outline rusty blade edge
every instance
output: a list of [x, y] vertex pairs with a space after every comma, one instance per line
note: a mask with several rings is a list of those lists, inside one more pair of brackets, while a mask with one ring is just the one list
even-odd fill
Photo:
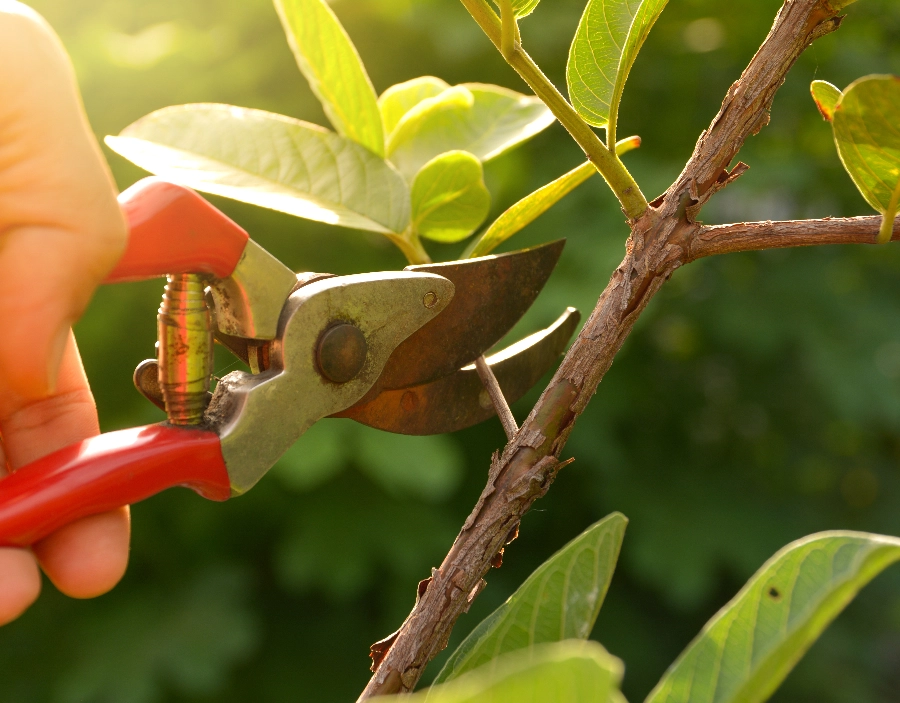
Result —
[[[386, 390], [367, 402], [361, 403], [332, 416], [349, 418], [378, 429], [401, 434], [418, 435], [438, 434], [460, 430], [490, 418], [496, 414], [473, 364], [460, 369], [455, 373], [432, 382], [402, 389]], [[580, 320], [580, 313], [574, 308], [567, 308], [566, 312], [549, 327], [531, 335], [487, 358], [508, 402], [518, 400], [554, 366], [559, 356], [565, 349]]]
[[509, 253], [466, 260], [425, 265], [409, 266], [404, 270], [437, 274], [450, 280], [455, 286], [455, 294], [446, 309], [433, 320], [415, 332], [395, 349], [376, 385], [368, 395], [368, 399], [374, 398], [382, 389], [400, 389], [424, 384], [454, 374], [463, 366], [471, 363], [500, 340], [532, 305], [552, 273], [563, 250], [565, 239]]

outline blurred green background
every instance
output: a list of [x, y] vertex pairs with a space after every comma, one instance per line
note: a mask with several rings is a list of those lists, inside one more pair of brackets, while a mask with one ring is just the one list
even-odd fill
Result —
[[[626, 661], [625, 694], [638, 702], [707, 619], [781, 546], [812, 531], [845, 528], [900, 535], [900, 249], [859, 246], [758, 253], [701, 261], [677, 272], [639, 322], [569, 442], [567, 452], [578, 459], [523, 521], [521, 536], [455, 633], [449, 650], [560, 545], [613, 509], [631, 518], [618, 572], [593, 636]], [[410, 438], [382, 434], [343, 420], [318, 423], [252, 493], [226, 504], [211, 504], [184, 490], [169, 491], [133, 508], [134, 541], [129, 572], [114, 593], [86, 603], [63, 598], [48, 584], [37, 606], [0, 633], [0, 699], [6, 703], [88, 703], [352, 701], [368, 680], [368, 644], [393, 632], [413, 604], [416, 583], [440, 562], [483, 486], [491, 451], [504, 443], [497, 420], [448, 437]], [[293, 61], [269, 0], [33, 0], [59, 33], [73, 58], [94, 130], [102, 138], [156, 108], [186, 102], [229, 102], [328, 124]], [[900, 73], [900, 5], [892, 0], [863, 0], [850, 7], [844, 28], [806, 51], [775, 101], [771, 123], [739, 156], [753, 168], [703, 211], [705, 222], [869, 214], [840, 165], [829, 133], [807, 93], [813, 77], [844, 86], [864, 73]], [[625, 94], [619, 133], [642, 135], [643, 147], [625, 158], [649, 198], [657, 195], [678, 175], [698, 136], [770, 27], [781, 0], [671, 0], [637, 62]], [[456, 0], [341, 0], [333, 5], [361, 53], [377, 91], [421, 74], [525, 89]], [[900, 701], [900, 569], [894, 568], [874, 582], [823, 637], [772, 700], [825, 703]], [[570, 241], [555, 276], [516, 333], [520, 336], [552, 321], [569, 304], [588, 312], [623, 254], [627, 230], [614, 199], [597, 177], [507, 244], [512, 249], [564, 236]], [[160, 282], [101, 289], [76, 330], [106, 430], [162, 419], [131, 387], [131, 370], [152, 353]], [[347, 273], [403, 267], [401, 254], [378, 235], [336, 229], [217, 199], [216, 203], [294, 269]], [[580, 162], [579, 150], [556, 124], [526, 146], [486, 166], [494, 213]], [[559, 87], [583, 0], [547, 0], [521, 26], [526, 47]], [[145, 175], [107, 151], [122, 188]], [[452, 259], [463, 246], [429, 246], [437, 259]], [[536, 398], [536, 391], [514, 408], [521, 419]], [[220, 374], [237, 367], [222, 355]]]

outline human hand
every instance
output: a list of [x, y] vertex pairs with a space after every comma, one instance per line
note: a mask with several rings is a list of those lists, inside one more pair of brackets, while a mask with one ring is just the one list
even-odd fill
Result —
[[[0, 271], [0, 476], [68, 444], [99, 433], [97, 413], [71, 330], [98, 285], [120, 256], [128, 233], [108, 169], [88, 125], [69, 60], [59, 40], [43, 19], [15, 0], [0, 0]], [[38, 597], [41, 584], [38, 563], [58, 589], [78, 599], [100, 595], [114, 586], [124, 573], [128, 557], [129, 518], [127, 508], [78, 520], [34, 545], [31, 550], [0, 548], [0, 626], [16, 618]]]

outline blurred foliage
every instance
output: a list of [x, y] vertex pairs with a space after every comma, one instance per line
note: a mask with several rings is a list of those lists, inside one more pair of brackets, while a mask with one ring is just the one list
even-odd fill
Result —
[[[631, 518], [619, 568], [592, 636], [627, 664], [622, 691], [639, 701], [710, 616], [782, 545], [817, 530], [845, 528], [900, 535], [900, 299], [895, 295], [900, 253], [896, 247], [829, 247], [732, 256], [698, 262], [678, 272], [642, 317], [571, 438], [567, 450], [577, 458], [523, 522], [521, 535], [453, 635], [450, 650], [545, 559], [596, 519], [616, 509]], [[172, 490], [135, 507], [131, 569], [115, 592], [94, 601], [68, 601], [48, 585], [40, 601], [22, 619], [0, 631], [0, 699], [7, 703], [354, 700], [368, 678], [368, 645], [395, 630], [414, 602], [416, 582], [439, 564], [484, 484], [490, 452], [504, 443], [496, 420], [449, 437], [407, 439], [333, 420], [319, 423], [253, 492], [227, 504], [208, 503], [185, 490]], [[154, 108], [211, 100], [270, 110], [324, 124], [326, 119], [295, 64], [268, 0], [65, 0], [35, 0], [72, 54], [96, 134], [113, 134]], [[866, 214], [869, 209], [841, 167], [828, 126], [809, 99], [809, 81], [820, 77], [842, 87], [868, 73], [900, 73], [900, 5], [890, 0], [865, 0], [848, 7], [844, 26], [806, 51], [775, 100], [771, 123], [740, 152], [752, 169], [703, 210], [706, 222]], [[670, 0], [632, 71], [618, 121], [623, 134], [641, 134], [644, 147], [624, 158], [649, 198], [658, 194], [677, 176], [700, 133], [768, 30], [782, 0]], [[420, 75], [525, 88], [455, 0], [339, 0], [333, 6], [359, 50], [377, 90]], [[900, 574], [894, 568], [870, 585], [818, 642], [772, 700], [822, 703], [895, 702], [900, 685]], [[593, 179], [505, 245], [516, 248], [567, 235], [570, 244], [548, 288], [517, 330], [519, 336], [551, 322], [567, 304], [588, 312], [622, 254], [627, 231], [617, 204], [600, 179]], [[131, 369], [152, 353], [159, 282], [103, 288], [76, 330], [106, 430], [159, 420], [162, 415], [131, 389]], [[346, 273], [403, 267], [402, 254], [380, 236], [340, 230], [217, 199], [216, 203], [294, 269]], [[584, 157], [560, 127], [554, 125], [524, 147], [484, 167], [494, 216], [528, 193], [578, 165]], [[559, 87], [564, 86], [567, 50], [584, 6], [581, 0], [542, 3], [521, 25], [525, 46]], [[109, 154], [121, 187], [144, 175]], [[431, 244], [435, 258], [453, 258], [464, 244]], [[537, 389], [514, 408], [521, 418], [537, 397]], [[219, 374], [237, 365], [223, 354]]]

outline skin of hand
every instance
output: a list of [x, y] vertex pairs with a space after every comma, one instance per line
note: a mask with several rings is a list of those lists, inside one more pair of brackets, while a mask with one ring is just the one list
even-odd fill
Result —
[[[0, 330], [0, 476], [66, 445], [99, 433], [96, 409], [71, 330], [96, 288], [121, 255], [128, 234], [110, 173], [87, 122], [69, 59], [55, 33], [39, 15], [14, 0], [0, 0]], [[0, 548], [0, 626], [16, 618], [37, 598], [42, 584], [38, 564], [61, 591], [77, 598], [93, 597], [111, 589], [124, 574], [128, 556], [129, 516], [127, 507], [74, 522], [28, 549]]]

